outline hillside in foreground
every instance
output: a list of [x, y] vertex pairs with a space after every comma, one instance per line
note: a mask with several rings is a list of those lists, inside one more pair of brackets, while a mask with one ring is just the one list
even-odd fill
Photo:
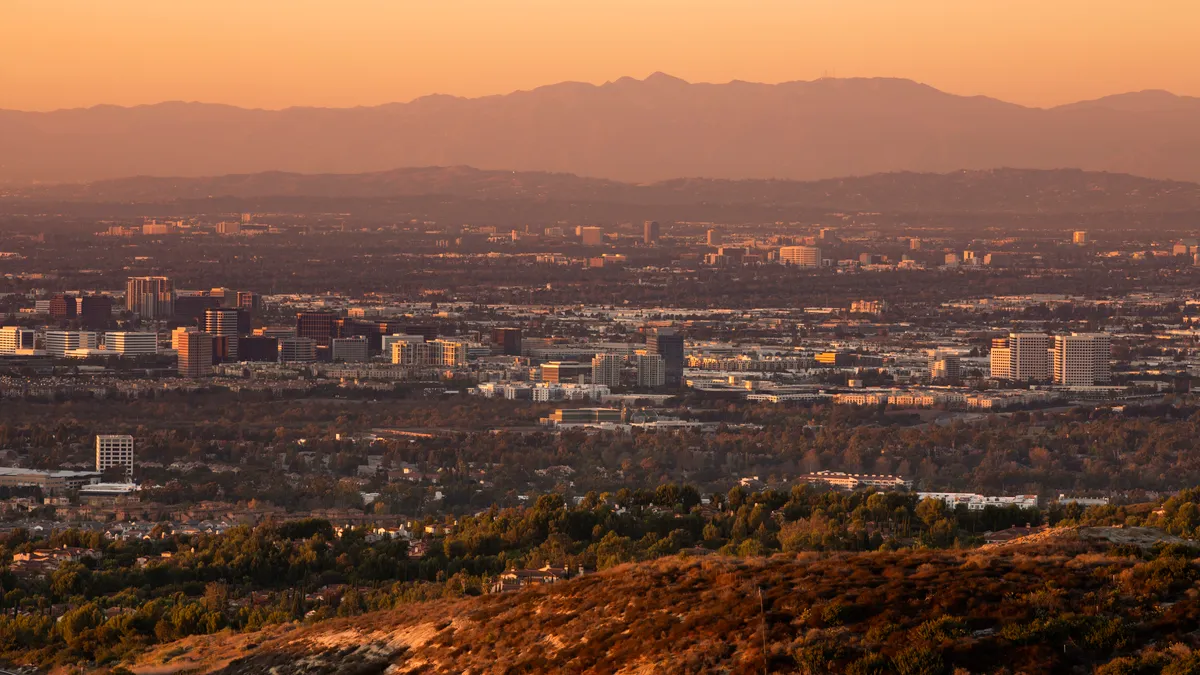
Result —
[[220, 634], [163, 645], [131, 666], [136, 673], [196, 672], [229, 674], [404, 673], [896, 673], [903, 675], [946, 673], [1200, 673], [1200, 595], [1193, 589], [1200, 572], [1193, 549], [1148, 529], [1065, 529], [994, 549], [781, 555], [768, 558], [676, 558], [621, 566], [553, 585], [467, 599], [414, 604], [400, 610], [300, 625], [292, 624], [240, 635]]

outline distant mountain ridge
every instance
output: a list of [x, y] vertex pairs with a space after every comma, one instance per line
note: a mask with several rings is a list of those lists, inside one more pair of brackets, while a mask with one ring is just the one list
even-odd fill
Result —
[[410, 168], [359, 174], [303, 174], [275, 172], [190, 178], [168, 177], [134, 177], [83, 184], [29, 187], [9, 193], [10, 200], [109, 203], [156, 203], [221, 199], [310, 198], [379, 200], [412, 197], [439, 196], [482, 202], [545, 202], [634, 205], [649, 207], [721, 205], [858, 211], [972, 213], [1200, 212], [1200, 184], [1157, 180], [1127, 175], [1073, 170], [1033, 170], [1005, 169], [929, 174], [905, 172], [812, 181], [703, 179], [683, 178], [639, 185], [551, 172], [489, 171], [459, 166]]
[[568, 82], [510, 94], [469, 99], [438, 95], [403, 103], [344, 109], [296, 108], [275, 111], [243, 109], [225, 105], [175, 102], [126, 108], [109, 106], [41, 113], [0, 110], [0, 182], [78, 182], [133, 175], [198, 176], [277, 171], [308, 173], [362, 173], [403, 167], [468, 165], [484, 169], [561, 172], [633, 182], [658, 181], [680, 176], [809, 180], [900, 171], [936, 172], [1014, 167], [1046, 169], [1075, 168], [1181, 180], [1200, 180], [1200, 100], [1154, 91], [1118, 95], [1049, 109], [1029, 108], [985, 97], [952, 95], [905, 79], [826, 79], [770, 85], [736, 81], [723, 84], [692, 84], [661, 73], [640, 80], [626, 77], [600, 86]]

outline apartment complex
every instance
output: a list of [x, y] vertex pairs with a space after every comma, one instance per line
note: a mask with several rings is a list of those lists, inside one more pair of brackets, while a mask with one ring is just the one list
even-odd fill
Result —
[[174, 313], [175, 292], [172, 281], [166, 277], [158, 276], [154, 277], [132, 277], [127, 280], [126, 291], [126, 309], [147, 320], [163, 320], [170, 319]]
[[622, 356], [614, 354], [597, 354], [592, 360], [592, 384], [604, 385], [613, 388], [619, 387], [621, 383], [621, 371], [625, 360]]
[[656, 388], [666, 386], [666, 372], [665, 361], [661, 355], [655, 354], [638, 354], [635, 359], [637, 378], [637, 386], [643, 388]]
[[454, 366], [466, 363], [467, 351], [467, 344], [458, 341], [448, 340], [435, 340], [429, 341], [394, 341], [391, 345], [392, 363], [397, 365], [416, 366]]

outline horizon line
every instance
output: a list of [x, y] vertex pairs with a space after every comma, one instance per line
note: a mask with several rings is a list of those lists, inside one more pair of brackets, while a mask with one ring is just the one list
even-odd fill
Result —
[[168, 105], [194, 105], [231, 108], [251, 112], [283, 112], [297, 110], [356, 110], [408, 105], [427, 99], [444, 98], [468, 101], [527, 94], [554, 87], [576, 85], [599, 89], [629, 82], [649, 84], [653, 81], [677, 82], [687, 86], [725, 86], [741, 84], [754, 86], [773, 87], [802, 84], [813, 84], [829, 81], [882, 81], [899, 82], [924, 87], [942, 94], [958, 98], [986, 99], [1031, 110], [1049, 110], [1098, 101], [1114, 97], [1149, 94], [1164, 94], [1177, 99], [1189, 99], [1200, 98], [1155, 88], [1116, 92], [1097, 97], [1048, 106], [1039, 106], [1013, 102], [986, 94], [962, 94], [948, 91], [918, 80], [892, 76], [824, 76], [808, 80], [799, 79], [767, 82], [732, 79], [725, 82], [689, 81], [662, 71], [656, 71], [641, 79], [629, 75], [599, 83], [578, 80], [564, 80], [540, 85], [527, 89], [515, 89], [508, 92], [470, 96], [433, 92], [408, 99], [345, 106], [295, 105], [279, 107], [246, 106], [227, 102], [174, 99], [128, 104], [102, 102], [83, 106], [43, 109], [0, 108], [0, 112], [32, 114], [47, 114], [86, 111], [107, 108], [127, 110]]

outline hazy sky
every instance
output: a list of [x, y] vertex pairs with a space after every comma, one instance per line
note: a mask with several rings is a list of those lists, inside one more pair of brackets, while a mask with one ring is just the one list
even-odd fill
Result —
[[432, 92], [472, 96], [507, 92], [565, 80], [598, 82], [662, 71], [693, 81], [723, 82], [733, 79], [770, 82], [837, 76], [891, 76], [911, 78], [957, 94], [984, 94], [1029, 105], [1051, 105], [1126, 91], [1156, 88], [1200, 96], [1200, 1], [1187, 0], [0, 0], [0, 108], [41, 110], [109, 103], [128, 105], [173, 100], [193, 100], [272, 108], [294, 105], [350, 106], [409, 100]]

